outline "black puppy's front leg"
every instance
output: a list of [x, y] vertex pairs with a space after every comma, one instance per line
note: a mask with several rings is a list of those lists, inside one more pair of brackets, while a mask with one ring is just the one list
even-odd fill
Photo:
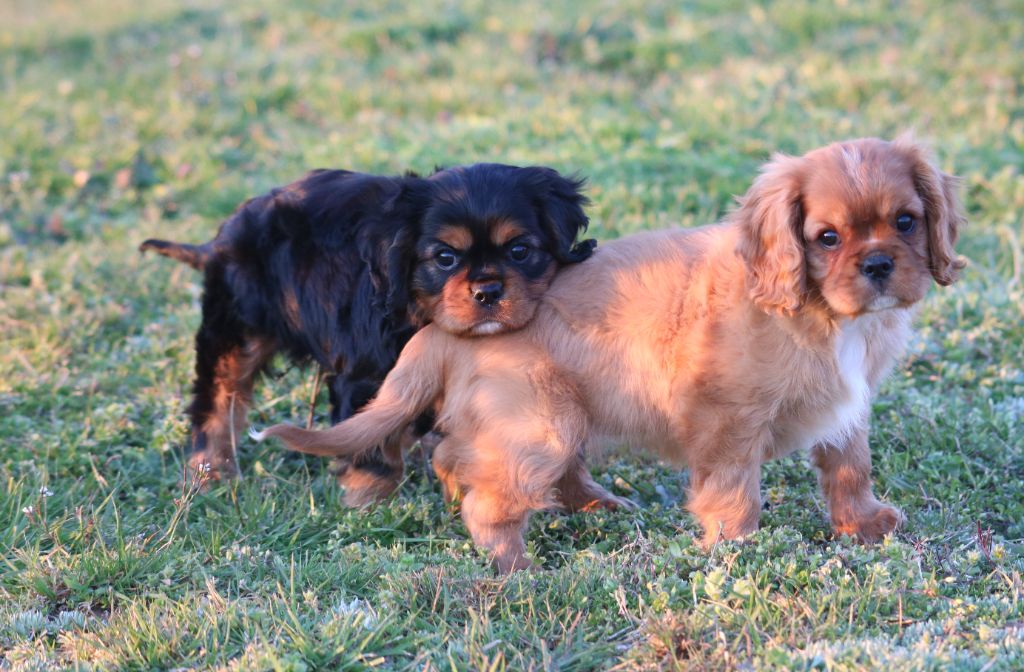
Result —
[[[392, 495], [402, 480], [404, 468], [403, 455], [403, 435], [390, 438], [388, 442], [352, 460], [337, 458], [332, 461], [331, 469], [340, 485], [345, 488], [344, 503], [351, 507], [362, 507], [385, 499]], [[380, 382], [358, 379], [350, 379], [342, 375], [331, 375], [326, 379], [331, 405], [331, 422], [336, 425], [348, 418], [373, 398], [379, 388]]]

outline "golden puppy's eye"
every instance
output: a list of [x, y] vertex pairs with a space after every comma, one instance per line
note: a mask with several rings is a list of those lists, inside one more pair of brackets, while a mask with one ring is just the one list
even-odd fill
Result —
[[908, 234], [912, 232], [916, 226], [916, 221], [913, 216], [905, 213], [900, 215], [896, 219], [896, 227], [901, 233]]
[[818, 235], [818, 241], [823, 248], [828, 249], [834, 249], [839, 246], [840, 240], [838, 233], [832, 230], [827, 230]]
[[437, 266], [443, 270], [451, 270], [459, 263], [459, 256], [452, 250], [448, 248], [442, 248], [441, 250], [437, 251], [434, 258]]
[[524, 261], [530, 256], [530, 249], [527, 245], [521, 244], [516, 244], [509, 248], [508, 254], [513, 261], [520, 262]]

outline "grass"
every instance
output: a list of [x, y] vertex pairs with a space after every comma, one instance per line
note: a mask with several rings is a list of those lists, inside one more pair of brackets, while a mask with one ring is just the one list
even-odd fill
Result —
[[[658, 669], [1019, 669], [1024, 666], [1024, 245], [1024, 11], [1018, 2], [894, 2], [592, 2], [575, 7], [545, 2], [231, 2], [12, 0], [0, 7], [0, 531], [0, 669]], [[397, 498], [364, 514], [345, 510], [321, 463], [246, 442], [243, 449], [244, 482], [200, 494], [179, 483], [200, 278], [189, 269], [134, 252], [145, 236], [204, 241], [240, 200], [320, 165], [388, 172], [483, 160], [547, 164], [589, 176], [594, 232], [602, 240], [647, 228], [706, 223], [721, 215], [772, 151], [801, 152], [837, 138], [894, 134], [909, 127], [932, 140], [943, 168], [961, 175], [971, 224], [959, 248], [972, 262], [961, 284], [929, 294], [911, 351], [876, 399], [872, 436], [878, 491], [908, 514], [908, 526], [883, 544], [864, 547], [831, 538], [812, 472], [801, 457], [775, 462], [765, 470], [763, 529], [745, 543], [724, 543], [708, 555], [694, 547], [695, 525], [679, 507], [686, 475], [625, 451], [593, 467], [599, 481], [643, 505], [638, 512], [535, 516], [527, 540], [543, 571], [496, 579], [423, 468], [414, 469]], [[305, 417], [310, 374], [283, 366], [258, 389], [256, 423]]]

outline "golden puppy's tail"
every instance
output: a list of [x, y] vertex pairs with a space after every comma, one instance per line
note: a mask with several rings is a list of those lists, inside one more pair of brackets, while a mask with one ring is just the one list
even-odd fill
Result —
[[326, 430], [308, 430], [286, 424], [278, 424], [261, 431], [250, 429], [250, 436], [259, 442], [269, 437], [280, 439], [290, 450], [327, 457], [352, 457], [371, 449], [405, 428], [427, 409], [443, 391], [445, 354], [444, 332], [429, 325], [416, 334], [404, 348], [394, 369], [389, 373], [376, 397], [362, 410], [343, 422]]

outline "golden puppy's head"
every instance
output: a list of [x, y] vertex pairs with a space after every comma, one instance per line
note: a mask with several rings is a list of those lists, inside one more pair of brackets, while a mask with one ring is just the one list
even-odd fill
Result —
[[792, 313], [809, 301], [821, 301], [837, 316], [854, 317], [864, 313], [914, 304], [923, 297], [932, 279], [943, 286], [952, 283], [965, 264], [952, 249], [964, 220], [956, 193], [957, 179], [936, 169], [924, 147], [905, 139], [888, 142], [876, 139], [862, 139], [825, 146], [801, 157], [775, 156], [742, 199], [736, 214], [744, 233], [738, 250], [749, 268], [752, 300], [765, 310]]

